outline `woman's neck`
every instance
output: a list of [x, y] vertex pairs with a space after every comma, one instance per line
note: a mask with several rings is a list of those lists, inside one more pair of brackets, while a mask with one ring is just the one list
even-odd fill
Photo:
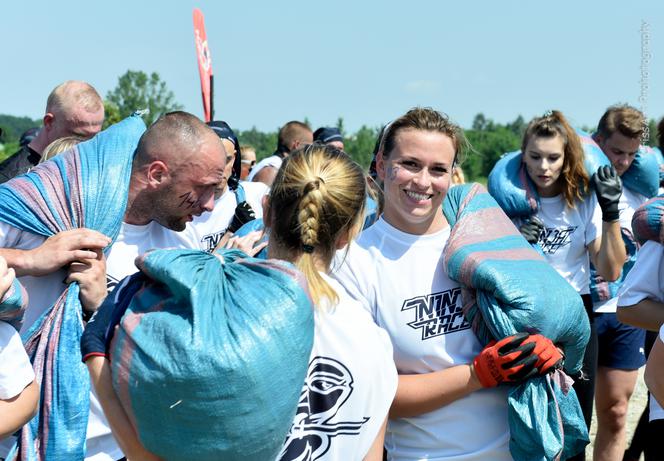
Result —
[[[278, 259], [286, 261], [296, 265], [304, 253], [302, 252], [296, 252], [282, 247], [274, 242], [274, 240], [270, 240], [267, 249], [268, 259]], [[315, 268], [320, 272], [328, 273], [331, 261], [326, 261], [320, 256], [319, 252], [314, 252], [313, 255]]]

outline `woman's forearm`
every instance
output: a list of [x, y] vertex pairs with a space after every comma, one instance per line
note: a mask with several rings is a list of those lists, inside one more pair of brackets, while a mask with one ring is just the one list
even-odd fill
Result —
[[396, 395], [390, 410], [390, 418], [399, 417], [411, 417], [430, 412], [457, 400], [483, 387], [477, 378], [471, 364], [455, 366], [444, 370], [430, 373], [411, 375], [399, 375], [399, 381]]

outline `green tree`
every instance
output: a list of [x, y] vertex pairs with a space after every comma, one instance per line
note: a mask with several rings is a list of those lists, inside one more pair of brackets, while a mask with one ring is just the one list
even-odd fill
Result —
[[28, 117], [19, 117], [10, 115], [0, 114], [0, 127], [3, 132], [1, 142], [8, 143], [18, 142], [21, 135], [28, 129], [42, 126], [42, 120], [33, 120]]
[[105, 116], [103, 124], [101, 129], [105, 129], [114, 124], [122, 120], [123, 118], [121, 115], [119, 107], [114, 103], [108, 100], [105, 100], [104, 103]]
[[260, 131], [255, 127], [253, 127], [249, 130], [241, 131], [235, 130], [236, 133], [241, 146], [244, 144], [250, 144], [256, 149], [257, 161], [273, 154], [276, 148], [278, 135], [277, 131], [265, 133]]
[[367, 171], [373, 157], [373, 150], [380, 128], [370, 128], [364, 125], [356, 132], [357, 133], [344, 137], [344, 149], [349, 155], [354, 160], [363, 167]]
[[661, 148], [663, 146], [658, 146], [657, 131], [657, 123], [655, 119], [650, 119], [648, 125], [648, 133], [649, 137], [648, 141], [648, 145], [654, 147], [656, 146]]
[[149, 75], [141, 71], [128, 70], [125, 74], [118, 78], [118, 86], [107, 94], [107, 100], [117, 106], [121, 118], [125, 118], [137, 110], [149, 109], [148, 113], [143, 116], [148, 126], [162, 114], [170, 111], [183, 109], [181, 105], [176, 102], [173, 92], [167, 89], [166, 84], [155, 71]]

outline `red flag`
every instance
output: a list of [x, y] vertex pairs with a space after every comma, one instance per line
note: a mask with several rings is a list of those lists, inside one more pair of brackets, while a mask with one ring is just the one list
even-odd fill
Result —
[[194, 30], [198, 64], [200, 77], [204, 111], [204, 117], [206, 122], [211, 121], [213, 116], [213, 75], [211, 57], [204, 25], [204, 18], [202, 13], [199, 9], [195, 8], [193, 12]]

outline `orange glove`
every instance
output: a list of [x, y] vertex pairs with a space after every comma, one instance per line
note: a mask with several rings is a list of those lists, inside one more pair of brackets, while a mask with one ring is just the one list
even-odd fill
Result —
[[537, 345], [536, 342], [525, 342], [530, 336], [526, 333], [517, 333], [517, 334], [489, 343], [473, 361], [475, 372], [483, 387], [494, 387], [501, 383], [515, 383], [530, 378], [538, 373], [536, 366], [539, 357], [533, 353]]
[[524, 340], [523, 344], [534, 343], [535, 347], [532, 353], [538, 356], [536, 366], [540, 374], [546, 374], [562, 366], [564, 357], [560, 350], [555, 346], [551, 340], [539, 334], [534, 334]]

